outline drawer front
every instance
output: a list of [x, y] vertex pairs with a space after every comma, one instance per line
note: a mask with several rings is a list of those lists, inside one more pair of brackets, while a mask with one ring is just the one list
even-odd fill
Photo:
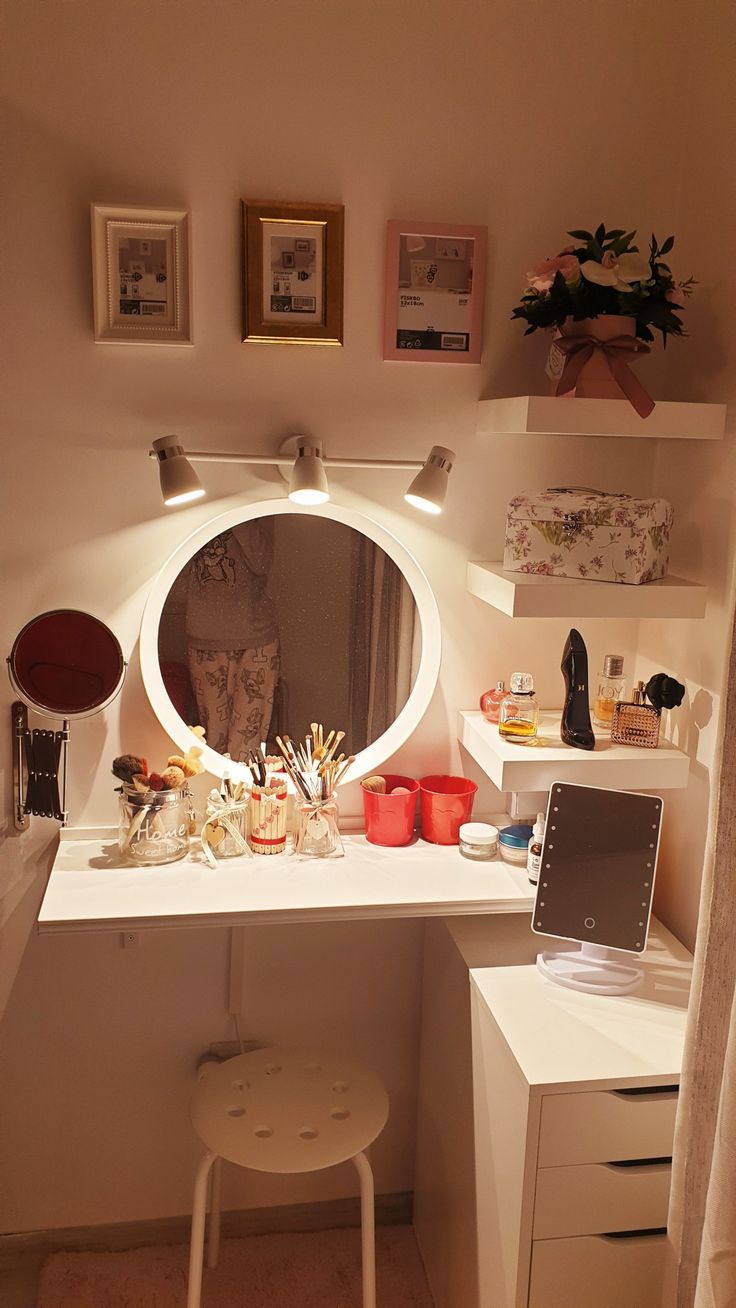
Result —
[[542, 1096], [538, 1162], [539, 1168], [577, 1164], [671, 1156], [677, 1100], [677, 1089], [638, 1094], [610, 1091], [599, 1091]]
[[620, 1166], [599, 1164], [540, 1169], [537, 1174], [534, 1214], [533, 1239], [540, 1240], [591, 1234], [648, 1229], [667, 1226], [671, 1166], [668, 1162], [648, 1165]]
[[659, 1305], [662, 1291], [667, 1247], [666, 1234], [618, 1238], [594, 1236], [533, 1242], [532, 1253], [529, 1308], [619, 1308], [642, 1308], [646, 1305]]

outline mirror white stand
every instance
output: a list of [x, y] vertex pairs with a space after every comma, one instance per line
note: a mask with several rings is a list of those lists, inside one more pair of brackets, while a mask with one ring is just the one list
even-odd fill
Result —
[[626, 956], [620, 951], [584, 941], [578, 951], [545, 951], [537, 955], [537, 965], [542, 974], [559, 985], [575, 990], [608, 995], [624, 995], [632, 992], [640, 986], [644, 978], [644, 969], [631, 966], [624, 960]]

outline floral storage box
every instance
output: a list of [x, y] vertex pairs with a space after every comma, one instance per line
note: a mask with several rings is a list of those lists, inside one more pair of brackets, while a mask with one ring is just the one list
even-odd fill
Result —
[[608, 493], [582, 488], [556, 488], [542, 491], [524, 492], [514, 497], [508, 506], [503, 566], [504, 570], [555, 576], [631, 584], [642, 584], [665, 577], [669, 562], [669, 543], [674, 514], [671, 504], [663, 499], [639, 499], [628, 495]]

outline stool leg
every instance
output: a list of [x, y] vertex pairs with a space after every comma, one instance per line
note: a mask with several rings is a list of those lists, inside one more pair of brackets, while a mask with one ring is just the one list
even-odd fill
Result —
[[222, 1158], [216, 1156], [212, 1169], [210, 1220], [207, 1245], [207, 1267], [213, 1269], [218, 1266], [219, 1257], [221, 1218]]
[[352, 1160], [360, 1177], [361, 1199], [362, 1268], [363, 1308], [376, 1308], [375, 1259], [375, 1225], [373, 1173], [365, 1153], [359, 1152]]
[[187, 1308], [200, 1308], [207, 1192], [210, 1168], [215, 1160], [215, 1154], [207, 1152], [200, 1163], [196, 1174], [194, 1191], [191, 1232]]

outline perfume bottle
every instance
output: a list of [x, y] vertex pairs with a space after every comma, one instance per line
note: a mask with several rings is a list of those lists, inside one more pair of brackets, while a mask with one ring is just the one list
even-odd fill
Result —
[[514, 672], [510, 680], [510, 690], [500, 703], [498, 734], [506, 739], [523, 742], [536, 737], [538, 728], [539, 706], [534, 694], [534, 682], [531, 674]]
[[619, 702], [614, 706], [612, 718], [611, 739], [614, 743], [651, 748], [656, 748], [658, 744], [661, 718], [660, 710], [652, 705], [646, 703], [644, 682], [638, 681], [633, 692], [631, 701]]
[[603, 669], [599, 675], [597, 691], [592, 716], [596, 725], [606, 728], [610, 728], [612, 722], [614, 708], [616, 704], [625, 700], [626, 679], [623, 675], [624, 658], [620, 655], [605, 655]]
[[561, 665], [566, 691], [561, 721], [560, 734], [564, 743], [575, 748], [590, 750], [595, 749], [595, 739], [590, 720], [588, 685], [588, 667], [587, 650], [581, 634], [575, 629], [571, 629], [564, 648]]
[[494, 689], [486, 691], [480, 698], [480, 709], [485, 719], [489, 722], [496, 724], [499, 722], [499, 718], [500, 704], [507, 693], [504, 680], [499, 680]]

